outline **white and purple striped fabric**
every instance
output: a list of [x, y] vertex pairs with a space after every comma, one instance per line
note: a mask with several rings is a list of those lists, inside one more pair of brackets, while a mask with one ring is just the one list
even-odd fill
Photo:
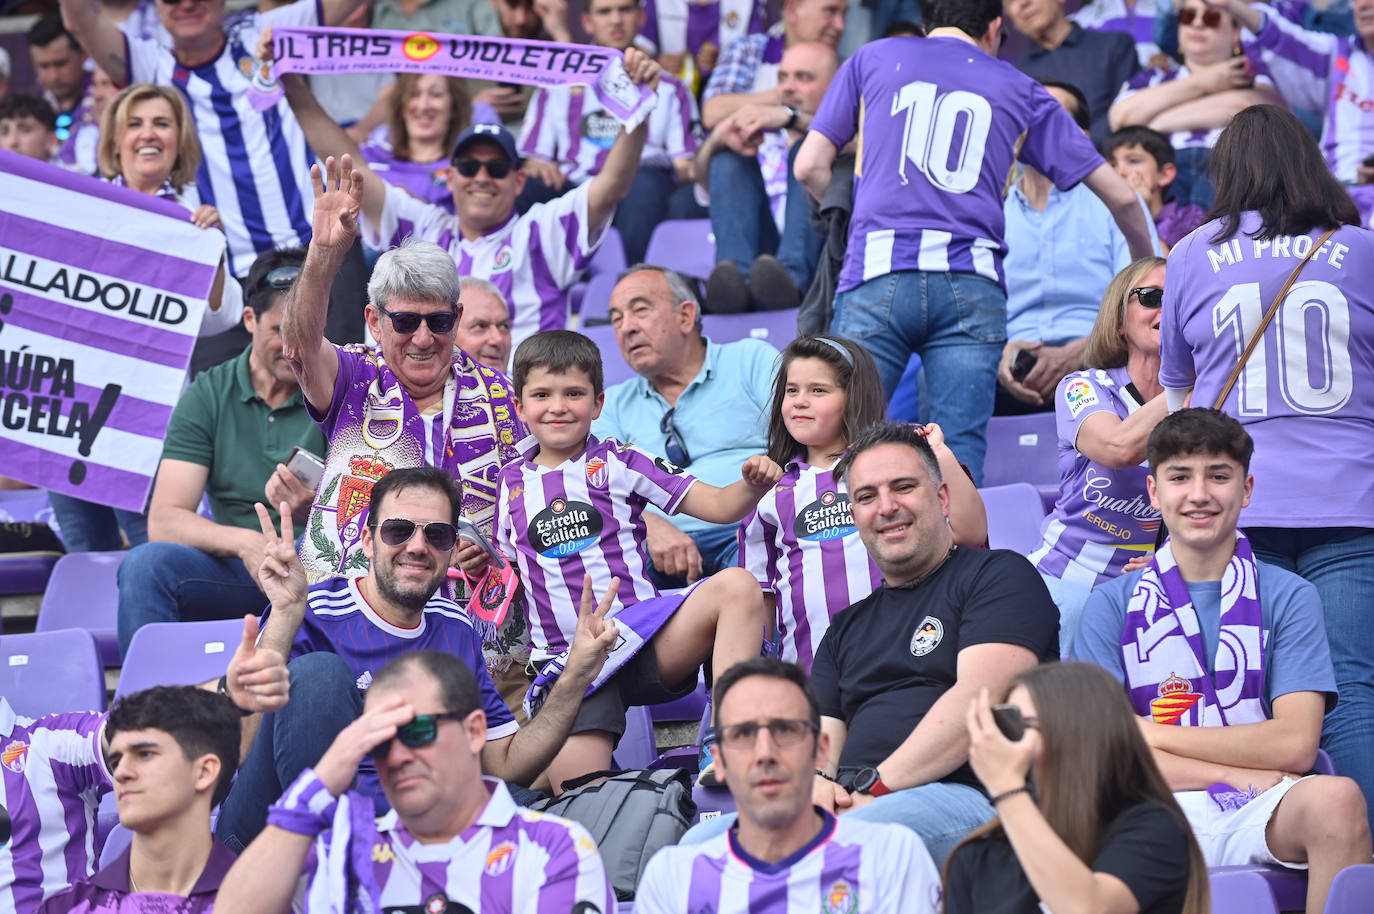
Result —
[[755, 576], [764, 592], [775, 595], [781, 659], [798, 663], [809, 673], [817, 648], [832, 616], [873, 592], [883, 581], [853, 524], [849, 498], [830, 470], [811, 466], [799, 459], [791, 461], [778, 485], [766, 493], [740, 527], [739, 544], [740, 564]]
[[100, 751], [105, 715], [92, 712], [61, 714], [35, 720], [17, 715], [4, 697], [0, 697], [0, 801], [10, 816], [13, 830], [9, 843], [0, 846], [0, 910], [25, 914], [34, 911], [44, 898], [93, 873], [96, 860], [94, 818], [100, 797], [113, 788]]
[[[1177, 68], [1166, 70], [1158, 68], [1152, 68], [1141, 71], [1123, 85], [1113, 104], [1131, 96], [1142, 89], [1155, 87], [1191, 75], [1187, 64], [1180, 64]], [[1225, 126], [1219, 126], [1208, 130], [1188, 130], [1172, 132], [1169, 136], [1170, 144], [1176, 149], [1182, 149], [1199, 147], [1209, 149], [1213, 147]], [[1254, 75], [1254, 87], [1267, 86], [1273, 88], [1273, 81], [1264, 72]]]
[[159, 460], [168, 421], [182, 389], [186, 370], [225, 241], [222, 234], [196, 228], [179, 205], [0, 150], [0, 360], [6, 365], [0, 391], [0, 437], [5, 455], [5, 474], [34, 485], [120, 508], [142, 510]]
[[657, 591], [646, 578], [644, 509], [651, 504], [672, 515], [696, 479], [657, 457], [613, 439], [601, 441], [590, 435], [584, 452], [553, 469], [535, 464], [539, 442], [531, 435], [516, 445], [521, 455], [502, 468], [496, 523], [497, 545], [507, 557], [514, 557], [532, 606], [529, 619], [533, 658], [540, 661], [557, 655], [570, 645], [581, 597], [584, 574], [591, 576], [595, 593], [604, 594], [614, 576], [621, 580], [610, 616], [627, 606], [657, 596]]
[[1140, 64], [1145, 68], [1152, 66], [1152, 58], [1161, 53], [1153, 37], [1154, 22], [1157, 12], [1156, 0], [1136, 0], [1128, 6], [1125, 0], [1093, 0], [1068, 17], [1082, 28], [1099, 31], [1121, 31], [1130, 34], [1135, 41]]
[[[620, 120], [606, 111], [594, 95], [580, 86], [537, 87], [531, 100], [520, 136], [519, 147], [522, 156], [533, 156], [556, 163], [572, 185], [579, 185], [600, 172], [621, 128]], [[695, 99], [681, 81], [664, 72], [657, 88], [657, 103], [649, 115], [646, 139], [640, 165], [672, 169], [674, 160], [692, 157], [698, 146], [694, 128], [699, 116]]]
[[754, 858], [739, 845], [735, 827], [705, 843], [664, 847], [648, 862], [636, 894], [634, 914], [814, 914], [819, 911], [849, 914], [937, 914], [941, 909], [941, 882], [932, 858], [915, 832], [902, 826], [862, 821], [821, 813], [825, 821], [819, 834], [808, 845], [773, 865]]
[[538, 331], [564, 328], [567, 324], [570, 288], [584, 272], [605, 235], [610, 220], [599, 226], [588, 226], [588, 185], [581, 186], [548, 203], [534, 205], [522, 216], [512, 211], [508, 220], [473, 241], [462, 237], [456, 216], [441, 207], [426, 204], [399, 187], [389, 185], [379, 225], [372, 225], [366, 217], [360, 220], [365, 244], [386, 251], [408, 236], [433, 242], [449, 251], [457, 264], [459, 275], [490, 280], [510, 302], [513, 348]]
[[745, 35], [759, 33], [766, 29], [768, 10], [766, 0], [708, 0], [704, 2], [689, 0], [644, 0], [644, 23], [639, 35], [650, 44], [654, 55], [688, 53], [695, 55], [708, 43], [719, 51]]

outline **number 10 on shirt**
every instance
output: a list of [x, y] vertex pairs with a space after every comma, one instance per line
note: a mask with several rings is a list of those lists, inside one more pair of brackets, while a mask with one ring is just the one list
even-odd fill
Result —
[[[903, 146], [905, 153], [898, 170], [904, 184], [908, 182], [906, 167], [908, 159], [936, 186], [948, 192], [962, 194], [970, 191], [976, 186], [983, 162], [983, 155], [992, 120], [992, 107], [982, 96], [964, 89], [939, 94], [935, 84], [918, 80], [905, 85], [894, 95], [891, 114], [894, 118], [905, 111], [906, 122], [903, 131]], [[961, 143], [955, 147], [956, 133]]]

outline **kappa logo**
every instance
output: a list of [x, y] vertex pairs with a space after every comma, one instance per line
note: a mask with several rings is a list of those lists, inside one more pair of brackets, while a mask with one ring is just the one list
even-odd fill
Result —
[[831, 886], [823, 899], [822, 907], [825, 914], [854, 914], [858, 909], [857, 893], [849, 883], [843, 880], [837, 880]]
[[513, 863], [515, 852], [514, 842], [504, 841], [493, 848], [487, 855], [485, 866], [485, 873], [489, 876], [500, 876], [508, 870]]
[[28, 743], [23, 740], [14, 740], [5, 746], [0, 755], [0, 763], [6, 768], [21, 775], [25, 770], [27, 754], [29, 749]]
[[913, 634], [910, 644], [910, 651], [914, 657], [923, 657], [935, 649], [942, 641], [944, 632], [942, 622], [937, 618], [928, 615], [920, 623]]

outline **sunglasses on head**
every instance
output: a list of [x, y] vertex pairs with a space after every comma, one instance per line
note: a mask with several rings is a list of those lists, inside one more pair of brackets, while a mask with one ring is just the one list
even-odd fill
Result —
[[[437, 738], [438, 725], [441, 720], [461, 720], [468, 715], [460, 712], [443, 712], [435, 714], [417, 715], [409, 722], [397, 728], [396, 739], [409, 748], [420, 748], [432, 744]], [[391, 738], [369, 750], [369, 755], [375, 759], [383, 758], [389, 753], [391, 746]]]
[[[378, 536], [385, 545], [393, 547], [404, 545], [410, 541], [418, 524], [412, 520], [400, 518], [390, 518], [378, 524], [370, 524], [372, 528], [378, 532]], [[456, 543], [457, 531], [452, 524], [440, 522], [431, 522], [423, 526], [424, 538], [429, 545], [440, 552], [450, 551]]]
[[301, 270], [300, 266], [289, 265], [279, 267], [272, 270], [265, 276], [263, 282], [272, 289], [279, 292], [288, 290], [299, 276]]
[[1138, 300], [1140, 304], [1148, 309], [1159, 309], [1162, 305], [1163, 289], [1156, 287], [1139, 287], [1131, 290], [1127, 298], [1133, 296]]
[[1219, 10], [1211, 9], [1200, 11], [1190, 8], [1186, 8], [1179, 11], [1178, 20], [1181, 25], [1193, 26], [1200, 19], [1200, 26], [1211, 29], [1217, 29], [1221, 27], [1222, 15]]
[[431, 333], [437, 335], [447, 334], [453, 331], [458, 317], [457, 309], [424, 314], [406, 311], [390, 311], [378, 305], [378, 312], [390, 319], [393, 330], [398, 334], [407, 335], [416, 333], [422, 321], [427, 325]]
[[675, 407], [663, 415], [660, 424], [660, 431], [667, 436], [665, 451], [668, 460], [676, 466], [685, 467], [689, 465], [692, 459], [687, 449], [680, 432], [675, 425], [673, 420]]
[[512, 163], [505, 158], [480, 159], [473, 157], [453, 158], [452, 163], [462, 177], [467, 178], [474, 178], [484, 166], [488, 174], [492, 179], [499, 180], [506, 178], [512, 170]]

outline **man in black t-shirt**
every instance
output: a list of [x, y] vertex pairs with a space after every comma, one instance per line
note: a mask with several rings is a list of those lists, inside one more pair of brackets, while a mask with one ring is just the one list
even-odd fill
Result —
[[1005, 694], [1011, 678], [1042, 660], [1057, 658], [1058, 612], [1038, 573], [1024, 557], [1010, 551], [955, 548], [948, 523], [949, 495], [931, 448], [913, 427], [884, 421], [861, 433], [834, 471], [847, 482], [855, 527], [884, 578], [884, 586], [836, 616], [819, 646], [812, 673], [821, 706], [822, 730], [830, 736], [829, 764], [817, 775], [814, 794], [818, 805], [860, 818], [905, 824], [920, 834], [937, 865], [971, 829], [994, 815], [967, 762], [966, 706], [985, 686], [993, 696]]

